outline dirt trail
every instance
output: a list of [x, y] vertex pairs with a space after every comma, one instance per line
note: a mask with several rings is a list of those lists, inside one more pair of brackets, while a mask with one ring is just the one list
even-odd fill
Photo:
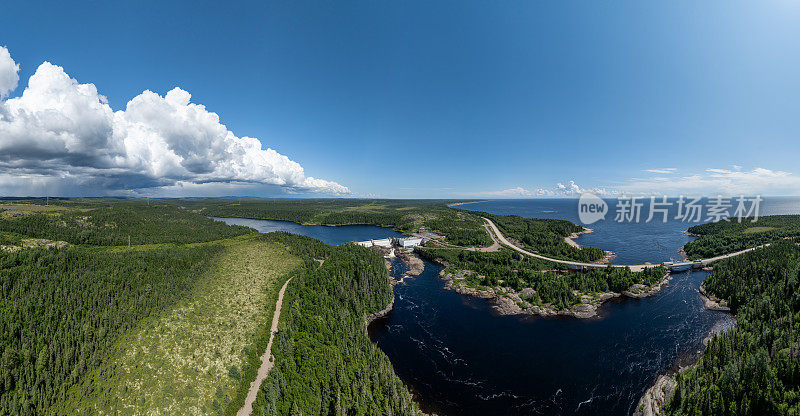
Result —
[[270, 337], [265, 351], [261, 358], [261, 365], [258, 370], [256, 378], [251, 384], [244, 403], [241, 409], [237, 412], [237, 416], [249, 416], [252, 412], [252, 407], [260, 387], [274, 365], [271, 359], [271, 349], [275, 335], [277, 331], [281, 310], [284, 295], [288, 285], [292, 278], [289, 278], [284, 284], [280, 290], [278, 296], [270, 330]]

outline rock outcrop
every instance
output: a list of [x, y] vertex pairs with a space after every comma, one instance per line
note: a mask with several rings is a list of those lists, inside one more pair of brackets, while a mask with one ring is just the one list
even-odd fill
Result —
[[660, 375], [654, 384], [645, 393], [640, 400], [633, 414], [635, 416], [654, 416], [661, 415], [663, 407], [667, 404], [674, 394], [677, 384], [674, 376], [668, 375]]
[[394, 295], [387, 307], [382, 310], [368, 315], [365, 319], [365, 329], [375, 320], [384, 317], [389, 314], [392, 310], [394, 305]]
[[718, 298], [711, 294], [706, 291], [704, 283], [702, 283], [698, 291], [704, 303], [704, 307], [709, 310], [730, 311], [727, 301]]
[[664, 279], [656, 285], [650, 286], [636, 284], [623, 293], [609, 292], [593, 295], [581, 294], [581, 302], [566, 309], [557, 309], [550, 305], [536, 304], [529, 302], [535, 298], [536, 291], [530, 288], [526, 288], [518, 292], [509, 287], [486, 288], [476, 288], [468, 286], [465, 281], [467, 271], [456, 274], [448, 273], [443, 269], [439, 275], [445, 282], [445, 288], [463, 295], [492, 300], [492, 307], [498, 314], [505, 315], [528, 314], [546, 316], [570, 316], [583, 319], [596, 317], [599, 307], [606, 301], [613, 298], [624, 296], [639, 298], [651, 295], [659, 291], [671, 278], [669, 274], [665, 275]]

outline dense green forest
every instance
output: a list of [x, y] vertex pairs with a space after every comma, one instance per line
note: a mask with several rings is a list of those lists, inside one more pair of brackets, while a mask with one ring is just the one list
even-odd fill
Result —
[[533, 304], [549, 304], [558, 310], [567, 308], [580, 302], [580, 294], [611, 292], [621, 292], [636, 284], [652, 285], [662, 280], [667, 271], [660, 267], [646, 269], [641, 272], [633, 272], [626, 268], [611, 268], [593, 269], [583, 272], [553, 272], [564, 266], [516, 253], [507, 249], [489, 253], [437, 248], [424, 248], [416, 250], [422, 257], [448, 265], [446, 270], [455, 274], [466, 270], [466, 283], [474, 288], [488, 287], [497, 288], [501, 286], [520, 291], [526, 288], [532, 288], [537, 292], [532, 299], [526, 299]]
[[[178, 302], [145, 319], [121, 336], [105, 357], [80, 382], [68, 391], [66, 399], [53, 406], [49, 414], [71, 416], [75, 415], [114, 414], [118, 416], [148, 414], [219, 414], [226, 408], [239, 408], [260, 361], [258, 357], [264, 350], [263, 339], [269, 335], [268, 322], [280, 286], [303, 261], [289, 253], [285, 247], [260, 234], [203, 243], [220, 248], [219, 252], [208, 258], [204, 270], [192, 277], [193, 289]], [[153, 245], [110, 249], [119, 252], [150, 250]]]
[[718, 262], [704, 284], [709, 292], [728, 301], [737, 320], [737, 327], [718, 335], [710, 341], [697, 365], [677, 376], [678, 386], [666, 413], [674, 415], [750, 415], [755, 416], [778, 415], [800, 415], [800, 299], [800, 247], [787, 241], [781, 241], [769, 247]]
[[688, 256], [693, 259], [708, 258], [770, 243], [786, 239], [791, 239], [797, 241], [800, 237], [800, 215], [777, 215], [760, 217], [756, 222], [752, 222], [752, 218], [746, 218], [741, 222], [735, 219], [699, 225], [689, 228], [688, 232], [699, 236], [699, 238], [687, 244], [684, 249]]
[[44, 238], [76, 244], [113, 246], [118, 245], [160, 243], [188, 243], [208, 241], [245, 234], [254, 231], [246, 227], [230, 226], [176, 206], [159, 203], [149, 204], [145, 201], [105, 200], [105, 203], [99, 201], [70, 203], [62, 201], [59, 205], [43, 206], [27, 203], [8, 206], [0, 205], [0, 209], [6, 208], [0, 214], [0, 231], [11, 232], [29, 237]]
[[[205, 277], [213, 264], [224, 273], [236, 272], [236, 261], [218, 262], [223, 253], [237, 255], [226, 248], [256, 242], [281, 245], [304, 260], [284, 300], [293, 303], [274, 350], [278, 364], [260, 400], [262, 410], [271, 407], [292, 415], [291, 402], [306, 415], [318, 396], [328, 400], [320, 414], [334, 414], [337, 409], [345, 409], [347, 414], [376, 414], [388, 409], [395, 414], [412, 414], [416, 412], [407, 390], [394, 373], [387, 357], [370, 342], [364, 332], [364, 315], [381, 309], [391, 300], [391, 289], [379, 254], [357, 246], [332, 247], [313, 239], [277, 232], [259, 237], [241, 236], [254, 231], [243, 227], [232, 227], [206, 218], [202, 210], [184, 206], [179, 201], [59, 200], [43, 206], [26, 200], [0, 203], [0, 381], [0, 415], [29, 415], [63, 413], [63, 400], [76, 401], [86, 411], [86, 404], [106, 409], [121, 400], [107, 395], [119, 388], [135, 394], [115, 381], [117, 370], [137, 375], [147, 367], [121, 367], [109, 367], [110, 357], [131, 347], [130, 340], [149, 342], [162, 321], [173, 312], [188, 305], [198, 314], [201, 301], [214, 313], [221, 299], [203, 298], [214, 294], [214, 281]], [[258, 357], [265, 344], [267, 332], [253, 333], [254, 346], [229, 352], [246, 355], [246, 364], [225, 370], [228, 385], [241, 386], [233, 395], [218, 391], [214, 406], [203, 407], [201, 413], [234, 415], [255, 372]], [[71, 243], [45, 248], [29, 244], [33, 238]], [[150, 355], [161, 367], [182, 358]], [[280, 364], [298, 350], [304, 359]], [[178, 341], [180, 328], [164, 328]], [[139, 388], [166, 385], [156, 379]], [[171, 393], [148, 393], [148, 401]], [[124, 343], [119, 342], [133, 333], [138, 334]], [[200, 393], [206, 386], [195, 386]], [[223, 340], [230, 334], [219, 333]], [[271, 290], [262, 296], [274, 296]], [[325, 260], [322, 266], [314, 259]]]
[[492, 220], [506, 238], [510, 238], [522, 243], [525, 248], [543, 255], [553, 258], [586, 262], [593, 262], [604, 258], [605, 251], [597, 248], [589, 247], [579, 249], [566, 243], [564, 238], [574, 233], [578, 233], [585, 230], [580, 226], [566, 220], [550, 219], [531, 219], [513, 215], [497, 215], [485, 213], [479, 214]]
[[283, 220], [306, 224], [326, 224], [330, 225], [365, 224], [392, 227], [402, 223], [402, 218], [412, 211], [440, 211], [447, 207], [447, 201], [429, 200], [385, 200], [363, 199], [204, 199], [200, 200], [184, 200], [166, 201], [195, 209], [202, 209], [205, 214], [213, 216]]
[[3, 351], [0, 357], [0, 414], [27, 415], [43, 413], [52, 405], [63, 399], [68, 389], [99, 364], [119, 337], [142, 320], [169, 307], [192, 290], [196, 276], [203, 271], [206, 261], [219, 251], [214, 245], [200, 245], [192, 247], [163, 247], [142, 251], [115, 252], [73, 248], [65, 249], [32, 249], [11, 253], [0, 251], [0, 342]]
[[[0, 317], [0, 414], [24, 415], [45, 413], [49, 407], [64, 399], [67, 390], [102, 361], [119, 337], [141, 321], [169, 308], [193, 290], [196, 280], [211, 259], [218, 255], [220, 248], [212, 244], [168, 246], [149, 246], [145, 249], [117, 250], [96, 247], [140, 243], [178, 243], [213, 240], [252, 232], [244, 227], [231, 227], [168, 205], [148, 205], [146, 201], [135, 202], [112, 200], [51, 201], [51, 205], [38, 205], [29, 200], [0, 203]], [[66, 248], [41, 248], [26, 243], [34, 238], [66, 241], [74, 245]]]
[[[367, 337], [365, 318], [370, 314], [381, 310], [389, 304], [393, 296], [382, 257], [374, 251], [353, 245], [335, 247], [321, 246], [309, 238], [283, 235], [295, 252], [306, 257], [306, 265], [291, 282], [284, 299], [285, 311], [282, 315], [273, 350], [275, 366], [262, 386], [254, 406], [254, 415], [403, 415], [418, 414], [416, 407], [404, 385], [395, 374], [388, 359]], [[321, 265], [313, 260], [312, 256], [326, 260]]]

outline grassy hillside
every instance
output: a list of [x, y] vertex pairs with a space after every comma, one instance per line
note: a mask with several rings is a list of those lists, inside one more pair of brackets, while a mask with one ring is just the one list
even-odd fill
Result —
[[[358, 414], [375, 414], [384, 408], [396, 409], [395, 415], [414, 411], [409, 394], [394, 373], [386, 357], [364, 336], [362, 315], [381, 309], [392, 295], [381, 258], [370, 250], [351, 246], [335, 248], [309, 238], [282, 233], [259, 235], [246, 228], [226, 226], [175, 202], [108, 200], [61, 200], [45, 206], [27, 201], [3, 202], [0, 217], [0, 415], [79, 414], [188, 414], [233, 415], [240, 407], [268, 340], [268, 329], [279, 287], [291, 276], [311, 290], [289, 290], [290, 311], [304, 304], [303, 312], [324, 313], [326, 331], [344, 336], [355, 348], [329, 348], [315, 361], [304, 362], [316, 375], [337, 367], [359, 376], [336, 385], [336, 379], [317, 378], [316, 387], [339, 389], [337, 408], [360, 409]], [[280, 380], [298, 387], [282, 399], [310, 403], [317, 394], [304, 388], [314, 386], [304, 374], [282, 371]], [[306, 325], [289, 325], [280, 336], [300, 339], [312, 352], [324, 347]], [[342, 394], [347, 391], [373, 391], [373, 397], [365, 402], [360, 394]], [[356, 332], [353, 325], [360, 318], [363, 326]], [[329, 297], [320, 305], [323, 287]], [[337, 337], [332, 345], [343, 345]]]
[[54, 408], [54, 413], [67, 415], [84, 414], [219, 414], [234, 400], [243, 377], [257, 363], [247, 363], [249, 351], [257, 351], [258, 339], [268, 333], [267, 325], [277, 292], [292, 270], [300, 266], [301, 260], [289, 254], [285, 246], [258, 237], [218, 243], [220, 253], [209, 261], [204, 272], [196, 276], [193, 290], [179, 302], [158, 315], [142, 321], [137, 326], [120, 338], [106, 360], [91, 372], [67, 394], [67, 402]]
[[0, 414], [27, 415], [44, 413], [66, 398], [68, 390], [106, 361], [120, 337], [137, 326], [139, 322], [168, 310], [196, 288], [195, 276], [204, 273], [208, 266], [207, 260], [219, 254], [220, 249], [210, 244], [190, 247], [157, 247], [150, 250], [122, 252], [108, 252], [82, 248], [52, 249], [26, 249], [11, 253], [0, 250], [0, 342], [3, 350], [0, 359]]

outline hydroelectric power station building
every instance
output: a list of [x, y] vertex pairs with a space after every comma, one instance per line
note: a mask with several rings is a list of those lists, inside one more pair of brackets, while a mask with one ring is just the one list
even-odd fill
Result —
[[395, 245], [405, 249], [411, 249], [422, 244], [422, 237], [407, 237], [403, 238], [389, 238], [374, 240], [370, 240], [358, 242], [354, 242], [355, 244], [370, 248], [371, 247], [376, 247], [390, 248]]

